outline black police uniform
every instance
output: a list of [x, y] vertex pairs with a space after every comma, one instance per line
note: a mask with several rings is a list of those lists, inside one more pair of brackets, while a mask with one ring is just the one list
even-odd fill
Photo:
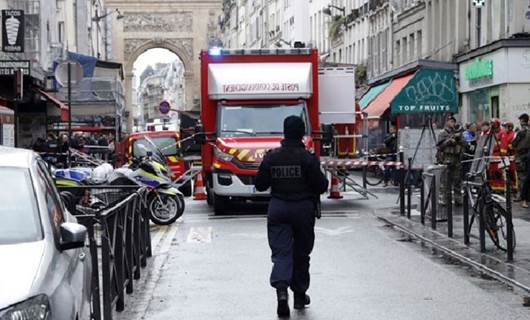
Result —
[[301, 140], [305, 132], [304, 123], [299, 117], [288, 117], [284, 123], [284, 129], [285, 139], [281, 143], [281, 147], [268, 152], [260, 166], [255, 185], [258, 191], [266, 191], [270, 186], [272, 198], [269, 205], [267, 226], [269, 243], [272, 253], [273, 268], [271, 273], [270, 282], [273, 287], [280, 290], [286, 290], [289, 286], [296, 293], [304, 295], [309, 286], [309, 256], [313, 248], [314, 242], [315, 206], [320, 195], [326, 191], [328, 186], [328, 181], [320, 169], [320, 164], [317, 158], [306, 150]]

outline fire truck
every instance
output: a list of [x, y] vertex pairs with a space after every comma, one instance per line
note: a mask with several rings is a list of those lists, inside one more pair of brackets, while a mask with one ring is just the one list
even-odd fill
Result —
[[[283, 136], [283, 120], [290, 115], [300, 116], [306, 124], [307, 131], [303, 141], [307, 149], [320, 154], [321, 124], [325, 123], [334, 124], [339, 123], [348, 124], [355, 123], [355, 81], [353, 68], [346, 68], [329, 70], [319, 69], [319, 55], [316, 49], [299, 48], [293, 49], [258, 49], [228, 50], [215, 48], [201, 52], [201, 120], [205, 137], [202, 149], [202, 164], [209, 204], [213, 206], [216, 214], [224, 213], [232, 202], [243, 200], [262, 200], [270, 197], [269, 192], [257, 192], [254, 185], [258, 168], [266, 152], [279, 146]], [[319, 77], [322, 88], [326, 88], [327, 92], [319, 93]]]

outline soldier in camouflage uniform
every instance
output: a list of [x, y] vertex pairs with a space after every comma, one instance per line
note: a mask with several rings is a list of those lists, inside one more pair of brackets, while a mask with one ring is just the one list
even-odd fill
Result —
[[[530, 170], [530, 168], [527, 168], [530, 159], [527, 158], [530, 150], [530, 135], [529, 114], [524, 113], [519, 117], [520, 123], [520, 129], [516, 132], [516, 136], [512, 142], [512, 146], [516, 152], [516, 156], [515, 160], [517, 169], [517, 174], [520, 181], [521, 186], [525, 180], [525, 176]], [[524, 198], [521, 194], [515, 201], [520, 201]]]
[[454, 190], [454, 198], [456, 205], [462, 205], [462, 190], [461, 186], [462, 180], [462, 157], [465, 146], [465, 142], [462, 130], [457, 128], [456, 124], [456, 120], [453, 116], [449, 116], [444, 130], [439, 134], [437, 144], [437, 160], [439, 164], [447, 165], [447, 181], [441, 184], [440, 189], [443, 199], [440, 204], [445, 204], [446, 199], [448, 199], [448, 193]]

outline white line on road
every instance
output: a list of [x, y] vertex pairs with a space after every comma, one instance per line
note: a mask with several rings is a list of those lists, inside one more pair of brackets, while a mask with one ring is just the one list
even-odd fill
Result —
[[178, 229], [178, 224], [172, 224], [172, 225], [168, 227], [167, 236], [164, 238], [159, 251], [159, 252], [156, 253], [165, 253], [169, 251], [171, 244], [177, 233]]
[[331, 229], [319, 227], [315, 227], [315, 232], [330, 236], [337, 236], [348, 233], [352, 233], [354, 232], [354, 228], [350, 226], [345, 226], [334, 229]]
[[187, 243], [211, 243], [212, 239], [212, 234], [213, 228], [211, 227], [191, 227], [187, 237]]

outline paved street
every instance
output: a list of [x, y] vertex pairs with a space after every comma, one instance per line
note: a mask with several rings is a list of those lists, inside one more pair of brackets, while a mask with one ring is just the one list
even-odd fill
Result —
[[[429, 250], [404, 240], [404, 235], [390, 229], [374, 216], [374, 209], [390, 208], [395, 205], [395, 192], [379, 193], [379, 200], [342, 200], [338, 202], [324, 201], [324, 216], [316, 225], [317, 240], [312, 258], [312, 283], [309, 293], [312, 298], [312, 305], [303, 312], [291, 311], [291, 319], [529, 319], [530, 311], [521, 306], [522, 298], [499, 283], [476, 275], [460, 266], [449, 264]], [[245, 207], [246, 213], [216, 217], [212, 216], [206, 203], [189, 200], [184, 218], [169, 228], [159, 228], [153, 234], [155, 257], [151, 260], [147, 276], [133, 296], [127, 296], [126, 311], [118, 315], [119, 319], [275, 319], [275, 293], [267, 282], [271, 265], [266, 236], [266, 218], [257, 211], [265, 208], [253, 206]]]

